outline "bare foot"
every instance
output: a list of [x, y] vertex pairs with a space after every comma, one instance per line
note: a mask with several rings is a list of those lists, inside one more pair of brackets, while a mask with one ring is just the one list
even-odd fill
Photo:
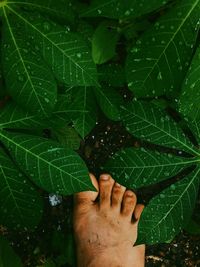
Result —
[[[145, 245], [136, 246], [134, 247], [137, 237], [137, 230], [138, 222], [144, 206], [137, 203], [136, 195], [133, 192], [118, 184], [107, 174], [101, 175], [98, 183], [95, 177], [91, 174], [90, 175], [91, 179], [98, 192], [87, 191], [76, 194], [74, 199], [75, 203], [74, 212], [74, 227], [77, 249], [78, 267], [143, 267], [144, 263]], [[99, 194], [99, 200], [95, 201], [97, 198]], [[133, 221], [133, 215], [136, 219]]]

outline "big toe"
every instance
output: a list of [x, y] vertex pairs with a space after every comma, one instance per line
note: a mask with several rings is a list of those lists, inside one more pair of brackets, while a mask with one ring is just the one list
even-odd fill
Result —
[[90, 173], [89, 175], [92, 182], [92, 183], [96, 189], [98, 191], [94, 192], [96, 191], [86, 191], [78, 193], [77, 192], [74, 196], [74, 202], [76, 206], [78, 205], [93, 204], [93, 203], [96, 199], [98, 195], [99, 188], [97, 180], [94, 175]]

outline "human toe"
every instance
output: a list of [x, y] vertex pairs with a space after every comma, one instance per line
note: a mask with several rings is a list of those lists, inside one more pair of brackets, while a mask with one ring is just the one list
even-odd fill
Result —
[[134, 192], [129, 190], [127, 190], [124, 194], [122, 204], [122, 212], [121, 210], [122, 215], [126, 216], [130, 221], [131, 221], [133, 213], [135, 209], [137, 201], [137, 198]]
[[143, 211], [145, 207], [143, 204], [137, 204], [134, 211], [134, 216], [137, 221], [139, 220]]
[[113, 186], [115, 182], [112, 177], [108, 174], [102, 174], [101, 176], [100, 174], [99, 185], [100, 203], [100, 208], [107, 208], [111, 206], [111, 195]]
[[125, 193], [126, 189], [125, 187], [117, 183], [115, 183], [113, 187], [112, 195], [111, 200], [112, 198], [112, 207], [119, 212], [121, 211], [121, 207], [124, 193]]

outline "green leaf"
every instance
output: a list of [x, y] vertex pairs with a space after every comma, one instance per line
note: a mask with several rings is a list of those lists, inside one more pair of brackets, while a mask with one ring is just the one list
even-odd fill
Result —
[[39, 118], [41, 118], [37, 115], [33, 115], [22, 109], [12, 101], [8, 103], [7, 103], [5, 107], [1, 110], [0, 115], [0, 129], [7, 128], [17, 128], [40, 127], [45, 125], [41, 124], [42, 118], [40, 122]]
[[36, 190], [29, 181], [26, 177], [14, 164], [2, 150], [0, 150], [0, 189], [1, 187], [0, 196], [0, 224], [12, 229], [25, 228], [32, 230], [40, 221], [43, 210], [43, 205], [42, 200]]
[[180, 171], [188, 166], [199, 162], [199, 158], [192, 159], [173, 156], [170, 154], [166, 154], [148, 150], [141, 149], [127, 148], [117, 153], [106, 163], [105, 168], [110, 172], [111, 172], [117, 181], [127, 187], [133, 189], [157, 183], [175, 175]]
[[180, 111], [183, 115], [187, 117], [191, 120], [193, 121], [194, 120], [198, 122], [200, 121], [200, 107], [199, 103], [200, 99], [200, 53], [200, 47], [199, 47], [196, 52], [189, 70], [186, 76], [186, 78], [183, 84], [179, 103]]
[[107, 83], [108, 86], [118, 87], [122, 87], [124, 86], [126, 82], [124, 70], [122, 66], [118, 64], [114, 63], [109, 63], [111, 64], [104, 65], [106, 64], [98, 66], [98, 73], [99, 81]]
[[19, 13], [13, 9], [9, 6], [7, 6], [8, 11], [13, 13], [15, 16], [16, 23], [23, 22], [26, 29], [27, 29], [26, 33], [27, 39], [28, 37], [31, 43], [34, 39], [35, 46], [39, 48], [44, 58], [49, 64], [52, 68], [55, 75], [58, 80], [72, 86], [86, 86], [97, 85], [97, 74], [95, 64], [93, 63], [90, 51], [85, 40], [81, 38], [79, 34], [69, 32], [66, 28], [56, 23], [45, 18], [45, 19], [39, 14], [35, 14], [35, 15], [24, 12]]
[[200, 170], [196, 169], [187, 177], [177, 182], [166, 189], [152, 199], [148, 205], [144, 210], [139, 224], [139, 243], [152, 244], [159, 243], [163, 243], [175, 237], [179, 232], [189, 221], [193, 211], [198, 193], [199, 183], [199, 176]]
[[62, 232], [58, 232], [57, 230], [57, 234], [55, 231], [53, 238], [52, 239], [52, 245], [54, 253], [55, 255], [55, 253], [58, 255], [54, 260], [56, 264], [56, 266], [61, 266], [65, 265], [76, 266], [76, 249], [74, 237], [72, 233], [67, 233], [65, 236]]
[[150, 0], [152, 1], [144, 0], [140, 2], [139, 4], [137, 0], [108, 0], [110, 1], [104, 0], [92, 0], [90, 6], [85, 9], [81, 14], [82, 17], [105, 17], [117, 19], [122, 18], [127, 19], [125, 18], [134, 17], [138, 17], [155, 10], [160, 8], [162, 6], [168, 2], [169, 1], [157, 0]]
[[96, 64], [102, 64], [106, 62], [114, 57], [116, 52], [115, 52], [118, 39], [119, 39], [119, 34], [116, 29], [116, 25], [114, 29], [114, 27], [110, 22], [104, 21], [99, 24], [94, 33], [92, 40], [92, 55], [93, 59]]
[[170, 117], [161, 109], [152, 104], [146, 102], [138, 101], [132, 101], [129, 105], [122, 107], [121, 118], [128, 132], [135, 136], [158, 145], [164, 146], [185, 151], [195, 155], [200, 155], [183, 133], [176, 122]]
[[18, 6], [24, 9], [31, 10], [36, 10], [40, 12], [55, 16], [59, 18], [68, 19], [68, 17], [71, 21], [74, 16], [72, 11], [71, 2], [70, 0], [61, 0], [54, 2], [56, 1], [48, 0], [22, 0], [14, 0], [16, 1], [11, 0], [7, 0], [7, 5], [12, 6], [14, 5], [18, 7]]
[[54, 260], [57, 266], [69, 265], [74, 267], [75, 265], [76, 267], [76, 249], [74, 237], [72, 233], [68, 233], [67, 235], [58, 237], [57, 244], [54, 244], [56, 250], [53, 251], [58, 251], [57, 254], [58, 255]]
[[31, 113], [41, 113], [45, 116], [47, 116], [53, 111], [57, 98], [57, 87], [56, 82], [51, 71], [38, 53], [33, 50], [31, 45], [24, 35], [24, 28], [20, 21], [16, 22], [12, 16], [8, 16], [4, 8], [4, 17], [2, 43], [2, 52], [3, 68], [7, 87], [11, 95], [20, 106], [26, 109]]
[[71, 233], [67, 235], [66, 246], [65, 255], [67, 263], [71, 265], [72, 266], [76, 266], [76, 246], [73, 234], [71, 234]]
[[120, 30], [126, 39], [126, 40], [131, 42], [131, 44], [126, 48], [130, 49], [130, 45], [132, 46], [133, 41], [135, 42], [139, 37], [141, 34], [139, 33], [145, 33], [143, 32], [148, 30], [152, 25], [152, 24], [147, 16], [144, 20], [144, 17], [143, 19], [135, 20], [134, 23], [131, 23], [127, 25], [121, 26]]
[[136, 97], [149, 97], [163, 95], [170, 95], [175, 91], [179, 91], [181, 84], [189, 65], [193, 50], [193, 47], [198, 33], [197, 28], [200, 10], [200, 4], [199, 0], [184, 0], [176, 6], [172, 8], [169, 12], [158, 20], [153, 27], [146, 31], [136, 43], [131, 50], [128, 56], [126, 69], [127, 73], [127, 78], [129, 89], [134, 92]]
[[14, 251], [7, 240], [2, 236], [0, 236], [0, 266], [3, 267], [13, 267], [13, 266], [17, 267], [21, 267], [23, 266], [21, 261], [17, 254]]
[[194, 235], [200, 235], [200, 224], [198, 224], [195, 220], [191, 219], [188, 224], [184, 227], [184, 230], [188, 232], [189, 234]]
[[40, 187], [49, 192], [58, 194], [69, 195], [81, 191], [93, 189], [88, 173], [87, 167], [81, 158], [72, 150], [61, 147], [59, 143], [40, 137], [22, 134], [10, 133], [1, 130], [0, 135], [0, 140], [4, 143], [19, 166], [29, 176], [32, 181]]
[[60, 127], [68, 122], [72, 119], [68, 116], [68, 107], [69, 103], [66, 95], [62, 94], [63, 95], [58, 95], [58, 100], [55, 109], [55, 111], [53, 112], [51, 117], [45, 119], [42, 117], [38, 115], [33, 115], [26, 111], [22, 109], [12, 101], [6, 104], [6, 105], [2, 110], [0, 113], [0, 129], [7, 128], [42, 128], [40, 129], [49, 128], [53, 128]]
[[79, 87], [81, 88], [75, 88], [74, 96], [74, 100], [68, 109], [69, 115], [71, 117], [74, 124], [74, 127], [83, 139], [90, 132], [95, 125], [97, 118], [97, 111], [96, 104], [93, 92], [88, 86], [88, 88], [84, 87]]
[[187, 121], [188, 126], [190, 130], [191, 130], [195, 137], [198, 143], [199, 146], [200, 144], [200, 121], [198, 122], [194, 120], [195, 121], [190, 122], [192, 121]]
[[94, 29], [92, 25], [87, 22], [83, 20], [80, 20], [78, 25], [77, 26], [77, 32], [81, 33], [81, 34], [87, 42], [89, 45], [90, 47], [91, 45], [92, 37], [94, 33]]
[[72, 102], [67, 94], [59, 94], [58, 97], [57, 104], [56, 104], [54, 112], [53, 111], [52, 116], [47, 119], [42, 121], [42, 124], [45, 125], [45, 128], [55, 129], [59, 129], [61, 127], [66, 125], [66, 123], [70, 123], [71, 122], [71, 118], [69, 115], [68, 108], [69, 110], [69, 104]]
[[[0, 66], [0, 102], [2, 102], [1, 101], [6, 95], [6, 89], [3, 82], [3, 75], [2, 66]], [[1, 103], [0, 103], [0, 107], [1, 107]], [[1, 57], [0, 60], [1, 62]]]
[[110, 119], [116, 121], [120, 120], [120, 106], [124, 104], [123, 98], [121, 97], [117, 91], [116, 91], [111, 87], [106, 87], [102, 86], [104, 87], [98, 87], [94, 88], [94, 89], [96, 96], [97, 101], [105, 115]]

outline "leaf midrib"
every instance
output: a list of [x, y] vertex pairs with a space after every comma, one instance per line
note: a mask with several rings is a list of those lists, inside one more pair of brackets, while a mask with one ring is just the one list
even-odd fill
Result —
[[8, 27], [11, 37], [16, 48], [18, 54], [21, 61], [26, 74], [29, 82], [34, 93], [37, 99], [41, 109], [45, 115], [46, 113], [36, 92], [35, 93], [35, 89], [30, 76], [29, 75], [28, 71], [26, 67], [22, 56], [20, 52], [20, 50], [16, 42], [14, 35], [12, 31], [12, 28], [8, 19], [8, 17], [6, 13], [4, 6], [3, 9], [4, 14]]
[[105, 93], [104, 95], [104, 93], [101, 89], [101, 87], [96, 87], [98, 91], [107, 101], [110, 105], [111, 106], [113, 106], [113, 104], [107, 96]]
[[[151, 232], [159, 226], [162, 222], [162, 221], [166, 219], [166, 218], [176, 206], [179, 201], [181, 201], [183, 195], [187, 192], [188, 188], [189, 188], [196, 178], [200, 171], [200, 168], [198, 168], [195, 173], [193, 178], [190, 181], [185, 189], [180, 196], [172, 206], [171, 204], [171, 207], [162, 219], [157, 223], [155, 227], [154, 227], [150, 230]], [[187, 179], [186, 177], [185, 179]]]
[[11, 124], [12, 125], [14, 123], [22, 122], [27, 120], [31, 120], [35, 118], [34, 114], [33, 116], [25, 117], [11, 121], [6, 122], [2, 123], [0, 123], [0, 130], [4, 128], [6, 127], [4, 126]]
[[[56, 10], [48, 7], [35, 4], [31, 3], [23, 2], [18, 1], [20, 2], [16, 2], [12, 1], [13, 2], [8, 2], [6, 6], [11, 5], [9, 4], [24, 5], [35, 7], [41, 9], [47, 10], [53, 12], [53, 13], [57, 13]], [[64, 11], [63, 14], [64, 16]]]
[[182, 165], [195, 163], [199, 162], [200, 164], [200, 159], [194, 159], [196, 160], [184, 161], [178, 163], [174, 163], [162, 165], [148, 165], [147, 167], [147, 165], [128, 167], [130, 166], [120, 166], [122, 167], [118, 166], [120, 167], [116, 166], [112, 166], [112, 169], [123, 169], [121, 168], [126, 169], [139, 169], [144, 168], [142, 169], [151, 168], [156, 168], [160, 167], [173, 166]]
[[[76, 176], [72, 176], [70, 173], [66, 172], [62, 169], [59, 168], [55, 165], [41, 157], [39, 157], [39, 155], [33, 153], [29, 150], [28, 150], [19, 144], [15, 142], [11, 139], [9, 138], [0, 131], [0, 136], [1, 136], [7, 140], [9, 142], [13, 144], [17, 147], [18, 147], [22, 150], [23, 150], [27, 153], [28, 153], [39, 160], [43, 161], [48, 166], [50, 166], [58, 170], [58, 171], [68, 175], [73, 179], [77, 180], [78, 182], [83, 184], [85, 186], [89, 186], [81, 180], [77, 179]], [[64, 185], [64, 183], [62, 177], [61, 178], [61, 179]]]
[[167, 45], [161, 54], [155, 62], [153, 66], [151, 67], [151, 71], [149, 73], [143, 81], [142, 86], [144, 86], [144, 85], [149, 77], [150, 77], [151, 73], [152, 73], [156, 66], [159, 66], [159, 63], [158, 63], [163, 55], [165, 54], [167, 53], [165, 53], [169, 46], [173, 41], [175, 37], [183, 25], [189, 17], [192, 12], [196, 6], [198, 4], [199, 0], [196, 0], [196, 1], [192, 7], [191, 7], [190, 11], [182, 22], [178, 28], [170, 39]]
[[14, 196], [11, 188], [8, 182], [7, 183], [7, 178], [6, 180], [7, 176], [5, 174], [2, 166], [0, 166], [1, 171], [3, 176], [8, 189], [9, 189], [10, 193], [11, 196], [14, 202], [16, 207], [19, 212], [21, 219], [23, 218], [21, 211], [18, 205], [17, 204], [17, 203]]
[[[147, 120], [143, 117], [140, 117], [138, 114], [131, 112], [134, 116], [136, 116], [140, 119], [144, 121], [157, 129], [162, 132], [169, 136], [176, 141], [181, 144], [192, 152], [197, 156], [200, 156], [200, 154], [192, 148], [188, 146], [184, 143], [178, 139], [177, 139], [172, 135], [171, 135], [167, 132], [165, 131], [161, 128], [160, 128], [156, 125]], [[122, 108], [130, 113], [130, 110], [127, 109], [123, 106]]]
[[97, 80], [94, 80], [92, 76], [91, 76], [78, 64], [68, 55], [66, 54], [64, 50], [60, 49], [60, 47], [56, 44], [50, 39], [49, 39], [47, 35], [43, 34], [40, 30], [23, 17], [19, 14], [13, 9], [11, 7], [7, 6], [8, 9], [22, 20], [36, 31], [40, 33], [43, 37], [45, 39], [49, 41], [47, 42], [50, 42], [53, 47], [55, 47], [72, 62], [73, 62], [73, 64], [88, 76], [94, 83], [95, 84], [98, 86], [100, 85], [95, 81]]

